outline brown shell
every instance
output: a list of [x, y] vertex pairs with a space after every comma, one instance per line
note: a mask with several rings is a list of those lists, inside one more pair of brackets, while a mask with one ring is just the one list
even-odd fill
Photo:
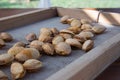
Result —
[[58, 35], [59, 36], [55, 36], [52, 41], [52, 44], [55, 45], [59, 43], [60, 42], [64, 42], [64, 38], [62, 36]]
[[68, 17], [70, 16], [66, 15], [64, 16], [60, 19], [60, 21], [61, 23], [66, 24], [68, 19], [70, 18]]
[[70, 24], [71, 24], [71, 22], [76, 18], [69, 18], [68, 20], [67, 18], [67, 23]]
[[58, 34], [60, 35], [65, 39], [72, 38], [72, 35], [71, 34], [63, 33]]
[[52, 30], [51, 32], [50, 28], [41, 28], [40, 31], [40, 35], [43, 34], [41, 35], [47, 36], [51, 36], [52, 34]]
[[76, 39], [69, 38], [68, 40], [67, 38], [65, 42], [74, 47], [81, 49], [82, 48], [82, 44]]
[[5, 32], [1, 32], [0, 35], [0, 39], [2, 39], [6, 42], [9, 42], [13, 40], [13, 38], [9, 33]]
[[82, 30], [92, 29], [92, 26], [89, 24], [83, 24], [81, 27]]
[[5, 65], [10, 63], [14, 60], [14, 56], [13, 56], [9, 54], [3, 53], [5, 54], [1, 54], [0, 57], [0, 65]]
[[43, 65], [41, 61], [34, 59], [30, 59], [26, 61], [25, 61], [23, 65], [25, 69], [31, 72], [36, 71], [38, 71]]
[[98, 34], [103, 33], [106, 29], [106, 27], [102, 25], [98, 24], [94, 26], [93, 25], [92, 31], [93, 29], [94, 33]]
[[80, 27], [81, 25], [81, 24], [80, 20], [75, 19], [71, 22], [70, 26], [75, 27]]
[[34, 40], [37, 40], [37, 37], [35, 33], [30, 33], [26, 35], [25, 39], [30, 42]]
[[2, 71], [0, 69], [0, 80], [8, 80], [8, 76]]
[[26, 73], [26, 71], [21, 63], [15, 62], [11, 64], [11, 69], [10, 69], [13, 80], [19, 79], [24, 77]]
[[70, 27], [67, 29], [71, 31], [76, 34], [77, 34], [81, 32], [81, 28], [79, 27]]
[[79, 33], [79, 36], [84, 37], [87, 39], [89, 39], [94, 37], [94, 34], [91, 32], [83, 31]]
[[26, 45], [26, 44], [22, 42], [18, 42], [14, 44], [13, 47], [25, 47]]
[[90, 20], [86, 19], [82, 19], [79, 21], [83, 24], [90, 24], [92, 22]]
[[42, 34], [40, 35], [38, 40], [42, 42], [52, 42], [53, 37], [44, 35], [45, 34]]
[[79, 42], [84, 43], [87, 39], [84, 37], [79, 36], [81, 35], [76, 35], [73, 37], [79, 41]]
[[58, 28], [51, 28], [51, 29], [53, 36], [55, 36], [59, 34], [59, 30], [56, 29]]
[[26, 48], [24, 49], [19, 53], [15, 56], [15, 59], [19, 61], [23, 62], [29, 59], [39, 59], [41, 55], [40, 54], [38, 50], [34, 48]]
[[15, 56], [19, 53], [25, 48], [23, 47], [11, 47], [8, 51], [7, 53], [12, 55]]
[[42, 46], [44, 43], [38, 40], [35, 40], [31, 42], [30, 45], [31, 48], [35, 48], [39, 51], [42, 51]]
[[94, 45], [94, 41], [92, 40], [89, 40], [85, 41], [82, 47], [82, 50], [87, 51], [91, 50], [92, 49]]
[[65, 33], [73, 35], [75, 35], [72, 31], [65, 29], [64, 29], [59, 32], [61, 33]]
[[54, 55], [54, 46], [50, 43], [46, 43], [42, 45], [43, 50], [45, 53], [46, 54], [50, 55]]
[[4, 47], [6, 45], [4, 41], [5, 40], [0, 39], [0, 48]]
[[66, 55], [70, 55], [71, 51], [71, 46], [68, 44], [64, 42], [59, 42], [61, 43], [58, 43], [55, 47], [56, 54], [60, 55], [64, 55], [62, 56]]

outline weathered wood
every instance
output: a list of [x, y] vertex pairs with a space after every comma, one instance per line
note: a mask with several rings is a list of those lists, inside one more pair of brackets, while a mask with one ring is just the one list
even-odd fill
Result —
[[120, 34], [119, 34], [115, 36], [107, 41], [106, 41], [100, 45], [84, 55], [84, 56], [81, 57], [67, 66], [53, 75], [46, 80], [92, 80], [96, 77], [105, 69], [112, 63], [117, 59], [120, 57], [120, 53], [119, 55], [120, 49], [119, 50], [120, 46]]

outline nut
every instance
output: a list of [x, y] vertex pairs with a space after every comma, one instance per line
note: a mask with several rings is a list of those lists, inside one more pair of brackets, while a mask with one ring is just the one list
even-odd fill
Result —
[[13, 61], [14, 60], [14, 56], [13, 56], [9, 54], [3, 53], [5, 54], [1, 54], [0, 57], [0, 65], [5, 65]]
[[11, 69], [10, 69], [13, 80], [19, 79], [24, 77], [26, 73], [26, 71], [21, 63], [15, 62], [11, 64]]
[[71, 24], [71, 22], [76, 18], [69, 18], [68, 20], [67, 18], [67, 23], [70, 24]]
[[79, 33], [79, 36], [83, 37], [87, 39], [93, 38], [94, 36], [95, 35], [91, 32], [83, 31]]
[[72, 38], [72, 35], [71, 34], [63, 33], [58, 34], [63, 37], [65, 39]]
[[14, 44], [13, 47], [25, 47], [26, 45], [26, 44], [22, 42], [18, 42]]
[[19, 53], [25, 48], [23, 47], [13, 47], [8, 50], [8, 54], [15, 56]]
[[94, 41], [92, 40], [89, 40], [85, 41], [82, 47], [82, 50], [87, 51], [91, 50], [92, 49], [94, 45]]
[[38, 40], [42, 42], [52, 42], [53, 37], [44, 35], [45, 34], [42, 34], [40, 35]]
[[25, 38], [26, 38], [26, 40], [30, 42], [34, 40], [37, 40], [37, 37], [35, 33], [31, 33], [27, 34]]
[[82, 30], [92, 29], [92, 26], [89, 24], [83, 24], [81, 27]]
[[92, 30], [97, 34], [103, 33], [106, 29], [106, 27], [102, 25], [98, 24], [94, 26], [93, 26]]
[[64, 42], [59, 42], [61, 43], [58, 43], [55, 47], [56, 54], [61, 55], [65, 56], [63, 55], [69, 55], [71, 52], [71, 46], [68, 44]]
[[29, 59], [39, 59], [40, 58], [40, 54], [38, 50], [34, 48], [26, 48], [24, 49], [19, 53], [15, 56], [15, 59], [19, 61], [23, 62]]
[[83, 24], [87, 24], [91, 23], [91, 21], [87, 19], [82, 19], [79, 21]]
[[2, 71], [0, 69], [0, 80], [8, 80], [8, 76]]
[[64, 38], [62, 36], [58, 35], [59, 36], [54, 37], [52, 41], [52, 44], [55, 45], [61, 42], [64, 42]]
[[25, 61], [23, 65], [25, 69], [31, 72], [39, 70], [43, 65], [41, 61], [34, 59], [30, 59], [26, 61]]
[[0, 39], [0, 48], [4, 47], [6, 45], [4, 41], [5, 40]]
[[81, 24], [80, 20], [75, 19], [71, 22], [70, 26], [75, 27], [80, 27], [81, 25]]
[[38, 51], [42, 51], [42, 46], [44, 43], [38, 40], [35, 40], [30, 43], [30, 47], [33, 48], [37, 49]]
[[48, 28], [41, 28], [40, 30], [40, 34], [44, 35], [45, 36], [51, 36], [52, 35], [52, 31]]
[[70, 27], [67, 29], [71, 31], [76, 34], [77, 34], [81, 32], [81, 28], [79, 27]]
[[59, 30], [58, 30], [55, 28], [51, 28], [51, 29], [53, 36], [55, 36], [59, 34]]
[[75, 35], [72, 31], [65, 29], [64, 29], [59, 32], [61, 33], [65, 33], [73, 35]]
[[46, 43], [42, 45], [42, 47], [45, 53], [49, 55], [54, 55], [54, 46], [50, 43]]
[[65, 42], [72, 46], [73, 47], [75, 47], [81, 49], [82, 48], [82, 44], [76, 39], [69, 38], [68, 40], [67, 38]]
[[79, 36], [81, 35], [76, 35], [75, 34], [74, 39], [77, 39], [80, 43], [84, 43], [87, 39], [84, 37]]
[[13, 38], [9, 33], [5, 32], [1, 32], [0, 35], [0, 39], [2, 39], [6, 42], [9, 42], [13, 40]]
[[64, 16], [60, 19], [60, 21], [61, 23], [66, 24], [68, 19], [70, 18], [68, 17], [70, 16], [66, 15]]

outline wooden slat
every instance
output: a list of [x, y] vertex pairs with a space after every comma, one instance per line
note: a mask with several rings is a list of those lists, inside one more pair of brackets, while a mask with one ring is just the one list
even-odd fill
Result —
[[56, 9], [52, 8], [51, 9], [37, 10], [24, 13], [14, 15], [6, 17], [0, 18], [0, 31], [5, 31], [3, 30], [11, 29], [17, 27], [26, 25], [31, 24], [35, 22], [50, 18], [57, 16], [57, 14]]
[[106, 41], [102, 44], [92, 50], [86, 54], [83, 54], [85, 55], [81, 57], [70, 64], [68, 65], [64, 68], [53, 75], [46, 80], [92, 80], [96, 77], [105, 69], [112, 63], [117, 59], [120, 57], [120, 53], [119, 55], [120, 49], [120, 34], [119, 34], [115, 36], [107, 41]]

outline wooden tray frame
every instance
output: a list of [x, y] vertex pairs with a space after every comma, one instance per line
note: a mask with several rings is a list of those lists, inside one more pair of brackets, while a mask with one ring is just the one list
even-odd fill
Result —
[[[117, 59], [120, 57], [120, 53], [119, 55], [120, 49], [119, 50], [120, 44], [120, 34], [119, 34], [106, 41], [95, 48], [86, 54], [85, 54], [81, 57], [77, 59], [68, 65], [64, 68], [54, 74], [47, 79], [48, 80], [92, 80], [96, 77], [105, 69], [112, 63]], [[25, 25], [31, 24], [35, 22], [43, 20], [54, 17], [59, 16], [70, 15], [71, 17], [80, 18], [85, 18], [90, 20], [94, 22], [96, 22], [96, 21], [98, 17], [99, 11], [82, 9], [77, 9], [59, 8], [49, 8], [51, 9], [46, 9], [38, 10], [38, 9], [33, 11], [22, 13], [14, 15], [1, 18], [0, 19], [0, 31], [4, 31], [10, 29], [19, 27]], [[115, 25], [120, 25], [120, 14], [118, 13], [114, 13], [102, 12], [99, 17], [99, 22], [101, 23], [105, 23]]]

